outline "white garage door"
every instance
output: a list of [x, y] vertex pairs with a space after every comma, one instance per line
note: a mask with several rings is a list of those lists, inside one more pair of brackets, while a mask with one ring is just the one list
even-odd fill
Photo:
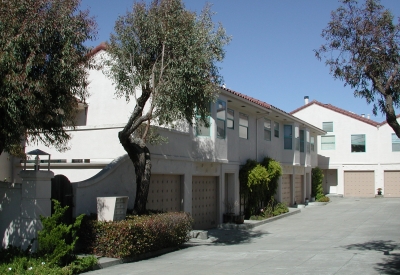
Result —
[[295, 192], [295, 200], [297, 204], [303, 203], [304, 201], [304, 179], [303, 181], [304, 176], [302, 175], [295, 175], [295, 180], [294, 184]]
[[148, 199], [147, 202], [147, 209], [156, 210], [160, 210], [168, 212], [176, 212], [181, 211], [181, 194], [180, 175], [151, 175]]
[[281, 196], [281, 202], [286, 204], [288, 207], [291, 203], [291, 175], [282, 175], [282, 179]]
[[344, 171], [344, 197], [375, 197], [375, 186], [374, 171]]
[[192, 214], [194, 221], [193, 229], [204, 229], [215, 228], [217, 225], [216, 218], [217, 220], [217, 178], [208, 176], [194, 176], [192, 179]]
[[384, 174], [384, 190], [383, 195], [386, 197], [400, 197], [400, 171], [385, 171]]

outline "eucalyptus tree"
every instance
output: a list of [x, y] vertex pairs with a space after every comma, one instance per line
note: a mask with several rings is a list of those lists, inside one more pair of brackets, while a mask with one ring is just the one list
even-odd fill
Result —
[[0, 4], [0, 155], [3, 151], [18, 155], [24, 152], [21, 146], [25, 141], [35, 142], [40, 141], [47, 145], [54, 145], [60, 150], [65, 149], [66, 143], [70, 137], [62, 122], [72, 123], [78, 100], [84, 100], [86, 96], [88, 56], [89, 49], [83, 44], [86, 40], [94, 38], [96, 27], [95, 21], [89, 16], [88, 11], [79, 11], [80, 0], [2, 0]]
[[333, 77], [343, 81], [354, 90], [354, 96], [365, 98], [368, 103], [373, 103], [373, 114], [377, 114], [378, 108], [386, 117], [386, 121], [400, 138], [400, 126], [396, 118], [395, 109], [400, 107], [400, 23], [393, 23], [394, 16], [380, 4], [379, 0], [366, 0], [363, 5], [354, 0], [342, 0], [342, 6], [331, 13], [331, 20], [322, 32], [322, 36], [327, 41], [315, 53], [317, 58], [324, 57]]
[[209, 114], [210, 103], [216, 99], [218, 87], [223, 82], [217, 63], [223, 60], [225, 54], [224, 47], [230, 40], [221, 24], [217, 26], [212, 22], [212, 13], [208, 4], [199, 15], [186, 9], [181, 0], [156, 0], [148, 4], [141, 2], [134, 3], [132, 11], [118, 18], [115, 24], [114, 31], [107, 46], [107, 57], [103, 60], [104, 72], [114, 83], [117, 96], [124, 97], [129, 100], [133, 97], [136, 104], [126, 125], [118, 134], [120, 142], [132, 161], [135, 169], [137, 191], [134, 207], [134, 211], [139, 214], [145, 213], [151, 173], [151, 164], [150, 153], [146, 143], [151, 142], [151, 124], [167, 125], [179, 120], [186, 120], [191, 126], [196, 116], [202, 124], [209, 126], [206, 118]]

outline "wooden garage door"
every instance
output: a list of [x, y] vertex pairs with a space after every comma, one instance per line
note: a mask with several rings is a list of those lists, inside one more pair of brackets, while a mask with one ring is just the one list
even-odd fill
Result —
[[291, 203], [291, 175], [282, 175], [282, 184], [281, 195], [282, 197], [281, 202], [286, 204], [288, 207]]
[[295, 175], [295, 180], [294, 184], [295, 192], [295, 200], [297, 204], [299, 204], [304, 202], [304, 184], [303, 175]]
[[160, 210], [168, 212], [174, 212], [181, 211], [181, 198], [180, 175], [151, 175], [148, 199], [147, 202], [147, 209], [156, 210]]
[[374, 171], [344, 171], [344, 196], [351, 197], [374, 197], [375, 193], [374, 186], [375, 188]]
[[383, 195], [386, 197], [400, 197], [400, 171], [385, 171], [384, 174], [384, 190]]
[[192, 214], [194, 221], [193, 229], [204, 229], [215, 228], [217, 225], [216, 221], [217, 215], [217, 177], [201, 176], [194, 176], [192, 179]]

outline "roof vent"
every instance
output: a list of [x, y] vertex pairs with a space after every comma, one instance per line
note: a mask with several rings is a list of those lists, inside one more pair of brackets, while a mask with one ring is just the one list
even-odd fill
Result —
[[365, 115], [366, 114], [361, 114], [361, 118], [362, 116], [364, 119]]
[[309, 96], [304, 96], [304, 105], [307, 105], [309, 102]]

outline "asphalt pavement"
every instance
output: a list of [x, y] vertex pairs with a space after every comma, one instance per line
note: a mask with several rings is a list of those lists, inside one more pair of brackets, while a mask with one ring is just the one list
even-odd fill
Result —
[[324, 206], [314, 206], [301, 209], [301, 213], [273, 221], [248, 230], [232, 229], [215, 229], [208, 231], [208, 240], [196, 242], [189, 242], [184, 248], [152, 258], [135, 262], [118, 264], [113, 266], [85, 273], [89, 275], [110, 274], [271, 274], [389, 274], [400, 274], [400, 199], [378, 198], [365, 199], [351, 198], [332, 198], [332, 202]]

